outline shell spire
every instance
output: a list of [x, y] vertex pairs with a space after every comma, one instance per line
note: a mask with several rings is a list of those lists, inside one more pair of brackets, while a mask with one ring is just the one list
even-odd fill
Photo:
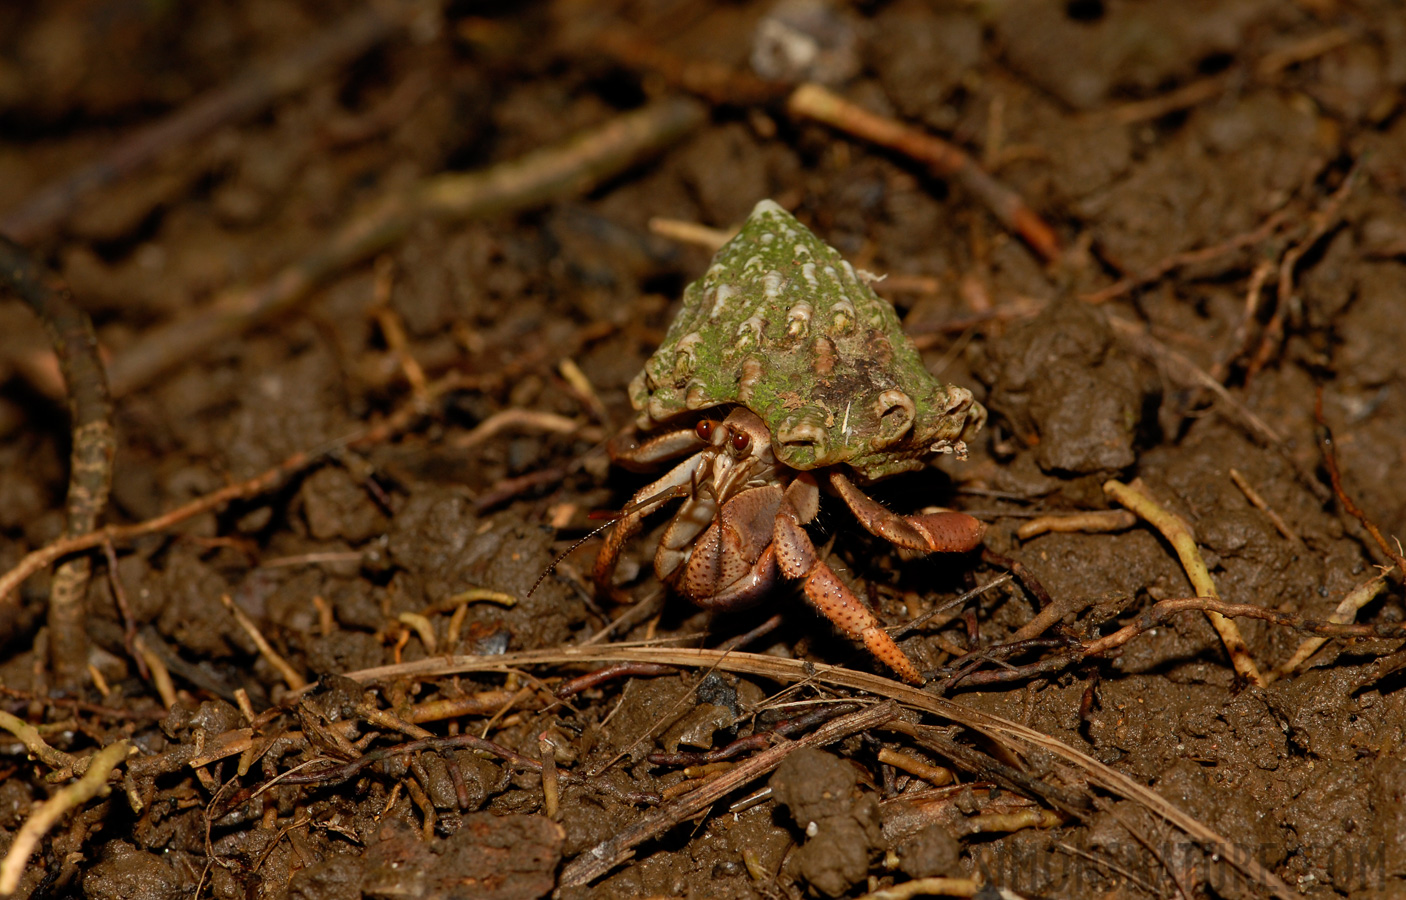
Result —
[[878, 296], [843, 257], [772, 200], [759, 201], [737, 235], [719, 250], [705, 274], [685, 289], [682, 306], [661, 345], [629, 387], [643, 429], [689, 411], [741, 403], [758, 415], [769, 428], [777, 460], [797, 470], [846, 463], [865, 481], [923, 466], [925, 457], [938, 449], [957, 448], [983, 425], [986, 413], [966, 389], [940, 383], [927, 372], [890, 303]]

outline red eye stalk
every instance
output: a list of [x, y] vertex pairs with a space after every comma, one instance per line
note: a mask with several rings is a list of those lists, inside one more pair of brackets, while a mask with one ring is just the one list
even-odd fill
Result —
[[704, 419], [698, 422], [696, 426], [696, 432], [699, 438], [704, 441], [710, 443], [715, 425], [713, 421]]
[[745, 453], [749, 448], [751, 441], [751, 435], [745, 432], [737, 431], [732, 435], [731, 444], [734, 451], [738, 454]]

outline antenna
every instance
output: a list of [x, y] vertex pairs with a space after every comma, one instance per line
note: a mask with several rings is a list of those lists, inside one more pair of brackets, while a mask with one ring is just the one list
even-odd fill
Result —
[[651, 507], [658, 506], [678, 497], [686, 495], [689, 491], [688, 486], [676, 485], [642, 500], [630, 504], [620, 511], [593, 511], [590, 515], [591, 519], [609, 516], [610, 520], [595, 528], [575, 542], [558, 556], [539, 576], [524, 597], [529, 598], [546, 578], [560, 563], [581, 546], [601, 532], [626, 517]]

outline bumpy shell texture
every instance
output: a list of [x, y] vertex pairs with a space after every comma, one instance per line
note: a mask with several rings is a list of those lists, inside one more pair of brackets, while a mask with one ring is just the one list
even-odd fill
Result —
[[772, 200], [758, 202], [739, 234], [720, 249], [704, 276], [686, 288], [682, 306], [664, 341], [629, 386], [641, 429], [649, 429], [686, 412], [730, 404], [743, 404], [768, 424], [777, 460], [799, 471], [845, 463], [865, 481], [924, 466], [924, 457], [934, 452], [964, 449], [963, 440], [978, 431], [987, 415], [967, 389], [940, 383], [927, 372], [891, 305], [873, 292], [847, 261]]

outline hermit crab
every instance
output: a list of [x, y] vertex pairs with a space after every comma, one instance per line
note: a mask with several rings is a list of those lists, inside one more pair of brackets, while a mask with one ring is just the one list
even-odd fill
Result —
[[759, 202], [737, 235], [720, 249], [703, 277], [686, 288], [681, 310], [662, 343], [629, 387], [641, 438], [623, 435], [609, 446], [615, 462], [643, 472], [682, 457], [666, 474], [639, 490], [598, 553], [593, 573], [598, 592], [609, 594], [623, 548], [640, 530], [646, 515], [682, 498], [653, 558], [658, 577], [705, 609], [732, 609], [759, 602], [782, 577], [800, 581], [804, 595], [819, 611], [907, 682], [921, 684], [923, 677], [866, 606], [819, 555], [804, 527], [818, 513], [822, 484], [839, 496], [866, 530], [900, 547], [921, 552], [971, 550], [982, 541], [982, 523], [959, 511], [899, 516], [870, 498], [857, 486], [924, 466], [934, 453], [965, 455], [965, 441], [985, 422], [986, 412], [965, 388], [941, 384], [927, 372], [890, 304], [872, 291], [868, 278], [773, 201]]

